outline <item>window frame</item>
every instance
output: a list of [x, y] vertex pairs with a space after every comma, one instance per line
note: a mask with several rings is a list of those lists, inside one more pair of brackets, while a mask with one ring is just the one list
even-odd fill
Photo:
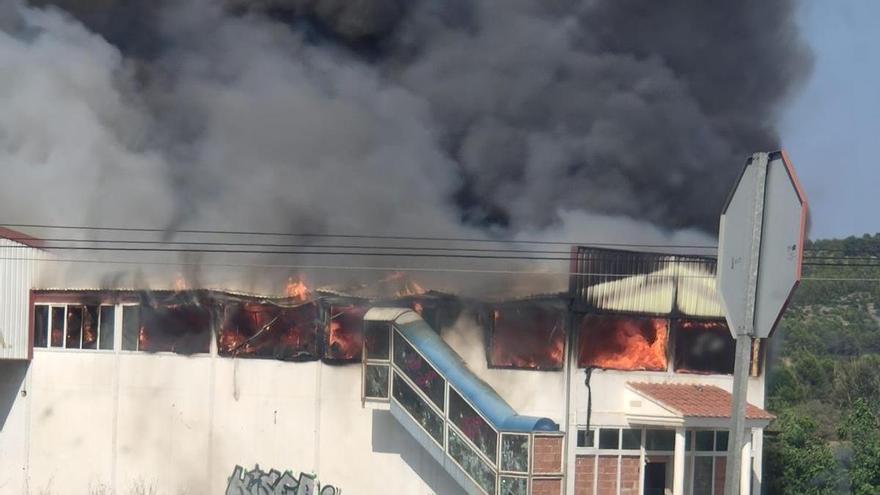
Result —
[[[120, 323], [116, 317], [119, 307], [124, 304], [109, 304], [103, 303], [91, 304], [44, 301], [31, 303], [30, 311], [36, 322], [35, 314], [38, 307], [48, 307], [46, 323], [46, 347], [33, 345], [33, 348], [43, 351], [86, 352], [115, 353], [117, 349], [116, 344], [120, 329]], [[97, 319], [95, 323], [96, 339], [95, 348], [83, 348], [82, 322], [85, 316], [81, 317], [81, 325], [78, 347], [67, 347], [68, 323], [68, 315], [71, 307], [80, 307], [84, 316], [88, 307], [97, 307]], [[113, 346], [109, 348], [101, 348], [101, 325], [103, 321], [102, 308], [107, 307], [114, 308], [114, 313], [112, 321], [112, 328]], [[53, 309], [61, 309], [63, 313], [63, 324], [61, 346], [52, 346]], [[35, 325], [34, 330], [34, 343], [37, 339], [36, 335], [37, 329]]]

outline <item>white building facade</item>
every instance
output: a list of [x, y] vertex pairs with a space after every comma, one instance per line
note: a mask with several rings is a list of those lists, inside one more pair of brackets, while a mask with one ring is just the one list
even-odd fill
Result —
[[[699, 286], [674, 259], [646, 269], [665, 278], [607, 271], [604, 280], [573, 281], [572, 294], [516, 302], [467, 304], [423, 295], [391, 301], [370, 301], [316, 293], [305, 299], [271, 298], [204, 291], [156, 293], [120, 290], [41, 290], [32, 279], [5, 286], [0, 296], [0, 320], [18, 335], [27, 335], [26, 345], [0, 362], [0, 488], [3, 493], [182, 493], [456, 494], [465, 493], [536, 494], [722, 494], [728, 421], [723, 411], [732, 383], [722, 320], [710, 303], [715, 293]], [[760, 494], [762, 432], [772, 418], [764, 412], [763, 346], [756, 342], [749, 389], [751, 441], [744, 452], [746, 487]], [[388, 344], [378, 343], [365, 329], [373, 322], [388, 326]], [[371, 393], [368, 378], [380, 371], [388, 389]], [[0, 260], [5, 274], [12, 264], [40, 262]], [[509, 449], [522, 447], [522, 462]], [[384, 358], [374, 350], [387, 344]]]

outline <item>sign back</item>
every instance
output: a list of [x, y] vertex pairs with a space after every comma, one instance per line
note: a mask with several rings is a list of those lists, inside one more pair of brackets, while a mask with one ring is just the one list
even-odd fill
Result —
[[772, 333], [794, 289], [800, 281], [807, 208], [806, 200], [790, 162], [784, 152], [755, 153], [748, 161], [738, 183], [728, 200], [721, 218], [719, 244], [717, 281], [718, 289], [731, 331], [735, 337], [749, 335], [766, 339]]

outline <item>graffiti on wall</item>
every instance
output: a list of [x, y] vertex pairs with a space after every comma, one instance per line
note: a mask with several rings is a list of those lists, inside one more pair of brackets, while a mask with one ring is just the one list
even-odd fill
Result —
[[294, 476], [291, 471], [281, 472], [275, 469], [264, 471], [257, 464], [252, 470], [248, 471], [243, 467], [236, 465], [229, 479], [225, 495], [341, 495], [342, 491], [331, 485], [321, 486], [315, 475], [300, 473], [299, 477]]

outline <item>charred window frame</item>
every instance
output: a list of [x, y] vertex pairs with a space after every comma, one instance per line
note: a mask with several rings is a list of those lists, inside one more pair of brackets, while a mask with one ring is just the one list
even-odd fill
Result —
[[567, 311], [550, 304], [532, 303], [498, 305], [492, 308], [483, 316], [487, 333], [487, 362], [490, 368], [553, 371], [563, 370], [567, 338]]
[[114, 350], [116, 324], [115, 319], [115, 305], [97, 304], [58, 304], [49, 302], [33, 304], [34, 324], [34, 348], [49, 348], [110, 351]]
[[141, 300], [138, 304], [127, 303], [122, 305], [122, 351], [157, 353], [170, 353], [186, 355], [205, 354], [210, 353], [212, 330], [212, 320], [210, 308], [198, 295], [189, 293], [154, 293], [141, 295]]
[[733, 374], [735, 355], [735, 342], [725, 321], [716, 319], [710, 320], [677, 318], [673, 322], [674, 345], [673, 354], [673, 365], [674, 371], [680, 373]]
[[363, 400], [378, 401], [388, 401], [390, 397], [391, 383], [391, 323], [382, 321], [364, 321], [363, 358], [363, 373], [362, 396]]
[[324, 327], [323, 354], [324, 361], [330, 363], [340, 363], [360, 362], [362, 358], [362, 351], [364, 339], [364, 322], [363, 318], [369, 307], [362, 304], [344, 304], [332, 303], [327, 306], [327, 321]]
[[670, 326], [668, 319], [655, 317], [603, 313], [582, 315], [577, 327], [577, 365], [582, 368], [587, 367], [628, 371], [667, 371], [669, 361], [668, 354]]
[[292, 305], [276, 304], [270, 301], [259, 300], [236, 299], [227, 301], [215, 301], [213, 308], [214, 325], [217, 329], [216, 336], [217, 352], [220, 357], [276, 359], [286, 361], [304, 361], [318, 359], [321, 329], [323, 325], [321, 307], [314, 301]]

